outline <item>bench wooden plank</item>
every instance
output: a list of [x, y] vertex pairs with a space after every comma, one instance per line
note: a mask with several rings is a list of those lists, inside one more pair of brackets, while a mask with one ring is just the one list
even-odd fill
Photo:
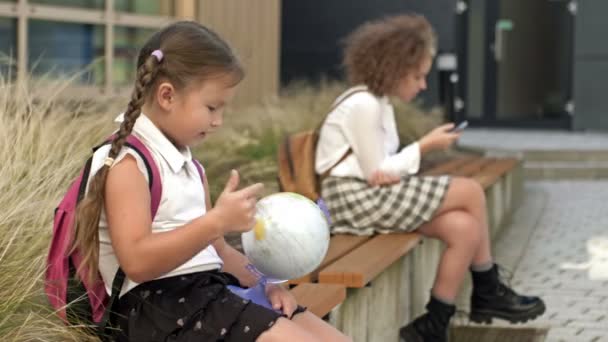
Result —
[[336, 284], [317, 284], [305, 283], [297, 286], [290, 291], [295, 297], [299, 305], [307, 307], [309, 311], [319, 317], [324, 317], [335, 307], [346, 299], [346, 289], [344, 285]]
[[324, 268], [369, 240], [372, 237], [368, 236], [342, 235], [335, 235], [331, 237], [329, 247], [325, 257], [317, 269], [305, 276], [295, 279], [289, 281], [290, 284], [296, 284], [316, 282], [318, 278], [318, 273]]
[[326, 283], [343, 284], [348, 287], [359, 288], [363, 287], [394, 262], [407, 253], [421, 241], [421, 235], [417, 233], [396, 233], [392, 234], [384, 234], [378, 235], [322, 270], [319, 274], [319, 283]]
[[506, 158], [497, 160], [473, 176], [473, 178], [481, 184], [484, 189], [486, 189], [497, 181], [503, 176], [517, 166], [520, 162], [520, 160], [513, 158]]
[[496, 161], [492, 158], [483, 158], [483, 157], [471, 161], [462, 165], [457, 169], [452, 171], [449, 175], [464, 177], [470, 177], [480, 172], [484, 169]]
[[445, 162], [438, 165], [434, 167], [429, 170], [422, 173], [425, 176], [449, 174], [460, 167], [472, 161], [481, 158], [476, 156], [468, 156], [466, 157], [456, 158]]
[[[347, 253], [335, 253], [326, 259], [335, 260], [330, 264], [324, 263], [318, 275], [318, 282], [323, 283], [343, 284], [349, 287], [358, 288], [363, 287], [397, 260], [416, 246], [421, 239], [421, 235], [417, 233], [402, 233], [398, 234], [378, 235], [353, 248]], [[518, 159], [500, 159], [480, 157], [467, 157], [450, 161], [436, 167], [425, 174], [448, 174], [472, 178], [478, 180], [486, 188], [495, 183], [519, 163]], [[331, 239], [342, 237], [348, 240], [356, 237], [338, 235]]]

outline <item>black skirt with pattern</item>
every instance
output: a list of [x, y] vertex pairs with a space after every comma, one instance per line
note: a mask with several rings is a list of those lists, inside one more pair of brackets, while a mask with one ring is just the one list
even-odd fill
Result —
[[[277, 319], [283, 315], [235, 295], [225, 286], [230, 285], [239, 285], [238, 280], [230, 274], [217, 271], [209, 271], [159, 279], [141, 284], [121, 297], [114, 310], [117, 314], [113, 320], [118, 329], [114, 335], [116, 341], [183, 341], [187, 342], [216, 341], [254, 341], [265, 331], [274, 325]], [[295, 313], [305, 310], [299, 306]]]

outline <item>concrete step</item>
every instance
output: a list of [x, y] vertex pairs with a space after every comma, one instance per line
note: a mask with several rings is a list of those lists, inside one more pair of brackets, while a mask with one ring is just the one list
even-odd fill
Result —
[[544, 179], [548, 180], [565, 179], [604, 179], [608, 178], [608, 161], [532, 161], [526, 160], [524, 163], [524, 170], [526, 179]]
[[474, 153], [488, 156], [503, 157], [516, 157], [527, 161], [542, 162], [589, 162], [593, 161], [598, 162], [608, 162], [608, 144], [605, 150], [599, 150], [595, 149], [585, 150], [563, 149], [561, 150], [514, 150], [491, 148], [482, 148], [464, 147], [460, 146], [456, 149], [463, 152]]
[[606, 150], [532, 150], [527, 150], [523, 152], [523, 158], [527, 161], [532, 161], [543, 162], [547, 161], [564, 162], [608, 162], [608, 145]]

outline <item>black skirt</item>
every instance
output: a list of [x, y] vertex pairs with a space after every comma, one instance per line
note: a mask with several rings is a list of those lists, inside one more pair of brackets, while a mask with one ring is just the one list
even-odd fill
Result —
[[[160, 279], [141, 284], [121, 297], [114, 309], [115, 313], [114, 326], [118, 328], [114, 336], [116, 341], [198, 341], [254, 341], [265, 331], [274, 325], [277, 319], [286, 316], [237, 296], [227, 289], [227, 285], [239, 285], [238, 280], [230, 274], [214, 271], [210, 271]], [[303, 312], [304, 308], [298, 307], [297, 312]]]

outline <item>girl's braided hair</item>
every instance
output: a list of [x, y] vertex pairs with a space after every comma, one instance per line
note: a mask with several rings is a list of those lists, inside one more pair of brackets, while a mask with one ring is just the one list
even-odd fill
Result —
[[[121, 125], [112, 142], [107, 161], [111, 161], [118, 156], [137, 119], [146, 100], [150, 98], [161, 81], [168, 81], [179, 91], [193, 82], [200, 82], [219, 75], [230, 75], [235, 85], [244, 78], [244, 70], [229, 45], [214, 32], [195, 22], [183, 21], [171, 24], [153, 35], [139, 52], [137, 63], [137, 79]], [[82, 266], [87, 270], [88, 280], [94, 281], [98, 273], [99, 251], [99, 237], [98, 230], [100, 217], [104, 202], [105, 185], [110, 166], [105, 164], [91, 180], [87, 195], [77, 206], [75, 236], [72, 246], [79, 249], [83, 258]]]

